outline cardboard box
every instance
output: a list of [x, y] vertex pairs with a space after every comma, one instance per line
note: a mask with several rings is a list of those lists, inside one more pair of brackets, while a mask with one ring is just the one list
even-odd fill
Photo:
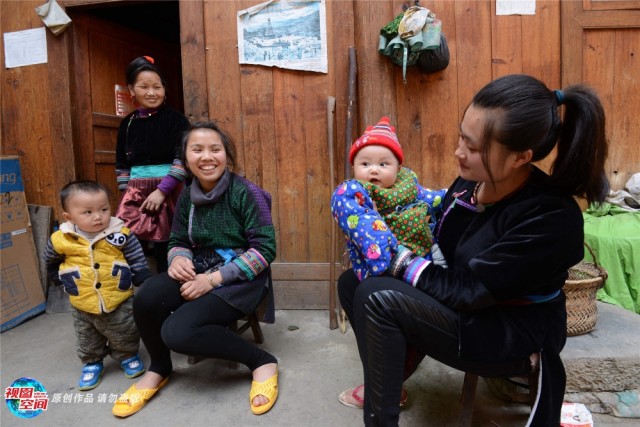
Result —
[[0, 157], [0, 320], [1, 333], [12, 328], [32, 317], [45, 311], [46, 305], [39, 274], [39, 270], [26, 201], [24, 193], [24, 187], [18, 157]]

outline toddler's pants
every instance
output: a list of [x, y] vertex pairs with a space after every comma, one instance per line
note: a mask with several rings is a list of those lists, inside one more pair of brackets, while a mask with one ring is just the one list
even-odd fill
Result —
[[112, 312], [100, 314], [92, 314], [79, 310], [72, 306], [72, 316], [77, 339], [77, 354], [83, 363], [95, 363], [101, 361], [108, 355], [119, 361], [133, 356], [138, 353], [140, 338], [133, 317], [133, 298], [129, 298]]

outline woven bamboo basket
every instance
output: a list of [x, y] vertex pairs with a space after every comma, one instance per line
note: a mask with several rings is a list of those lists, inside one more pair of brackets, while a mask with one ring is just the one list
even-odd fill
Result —
[[599, 265], [592, 249], [585, 242], [585, 247], [588, 249], [594, 260], [593, 263], [583, 261], [574, 266], [569, 269], [569, 275], [563, 288], [566, 298], [567, 322], [567, 332], [568, 336], [574, 336], [583, 334], [592, 330], [595, 326], [597, 319], [597, 313], [596, 294], [599, 289], [602, 288], [607, 277], [607, 272], [603, 267]]

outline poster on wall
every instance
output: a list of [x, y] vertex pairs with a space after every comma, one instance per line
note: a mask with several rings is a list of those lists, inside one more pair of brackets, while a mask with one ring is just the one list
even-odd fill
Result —
[[299, 70], [327, 73], [326, 9], [324, 0], [271, 0], [255, 6], [239, 11], [237, 15], [237, 25], [239, 60], [239, 64], [251, 64]]

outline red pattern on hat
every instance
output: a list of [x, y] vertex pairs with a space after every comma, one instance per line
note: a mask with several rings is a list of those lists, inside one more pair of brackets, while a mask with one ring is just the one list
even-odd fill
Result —
[[387, 116], [383, 116], [375, 126], [368, 126], [362, 136], [360, 137], [352, 144], [349, 155], [349, 161], [353, 165], [355, 156], [359, 150], [368, 145], [380, 145], [390, 149], [402, 165], [403, 161], [403, 152], [399, 142], [395, 131], [395, 127], [391, 126], [389, 118]]

